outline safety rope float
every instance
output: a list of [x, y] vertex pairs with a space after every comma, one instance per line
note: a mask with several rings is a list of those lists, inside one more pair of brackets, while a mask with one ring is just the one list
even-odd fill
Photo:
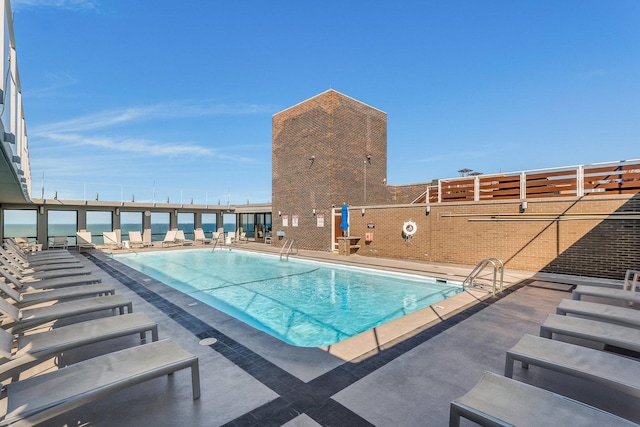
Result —
[[406, 238], [410, 238], [415, 234], [417, 230], [417, 226], [415, 222], [411, 220], [404, 222], [402, 230], [403, 230], [403, 233]]

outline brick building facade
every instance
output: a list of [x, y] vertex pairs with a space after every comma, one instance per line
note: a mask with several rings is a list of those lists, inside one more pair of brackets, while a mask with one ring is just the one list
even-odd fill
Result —
[[[301, 248], [316, 250], [331, 250], [332, 223], [332, 206], [340, 206], [345, 202], [350, 205], [386, 204], [389, 198], [386, 183], [387, 162], [386, 113], [355, 100], [334, 90], [329, 90], [274, 115], [272, 133], [272, 203], [274, 244], [280, 244], [287, 239], [294, 239]], [[277, 240], [278, 232], [286, 234], [282, 240]]]

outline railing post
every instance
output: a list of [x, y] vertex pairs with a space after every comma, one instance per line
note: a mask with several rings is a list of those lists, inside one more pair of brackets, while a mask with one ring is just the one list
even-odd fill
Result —
[[526, 200], [526, 174], [523, 170], [520, 175], [520, 199], [522, 200]]
[[576, 197], [580, 197], [584, 196], [584, 167], [583, 165], [579, 165], [576, 172]]
[[476, 202], [480, 200], [480, 181], [479, 176], [475, 176], [477, 177], [474, 177], [474, 201], [476, 201]]
[[441, 203], [442, 201], [442, 185], [441, 180], [438, 180], [438, 203]]

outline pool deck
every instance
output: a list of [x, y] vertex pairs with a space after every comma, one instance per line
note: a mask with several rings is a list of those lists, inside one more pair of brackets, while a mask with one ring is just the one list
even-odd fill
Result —
[[[472, 291], [457, 300], [438, 303], [442, 308], [425, 309], [391, 327], [380, 327], [331, 348], [301, 348], [288, 345], [125, 266], [96, 250], [77, 256], [105, 282], [113, 283], [117, 292], [133, 300], [134, 311], [145, 313], [159, 324], [160, 338], [170, 338], [199, 358], [202, 398], [192, 401], [190, 374], [185, 370], [168, 377], [160, 377], [91, 403], [50, 421], [47, 425], [128, 426], [321, 426], [447, 426], [449, 417], [449, 403], [473, 387], [486, 370], [503, 374], [506, 352], [525, 333], [537, 335], [541, 324], [563, 298], [570, 298], [572, 286], [579, 283], [596, 283], [600, 280], [505, 270], [506, 290], [496, 297], [481, 291]], [[587, 382], [534, 367], [524, 371], [518, 364], [515, 369], [515, 378], [586, 402], [638, 422], [637, 398]], [[301, 251], [299, 256], [357, 265], [463, 280], [473, 267], [413, 262]], [[139, 343], [138, 337], [132, 336], [73, 350], [28, 371], [28, 375]], [[267, 245], [249, 243], [232, 246], [238, 249], [278, 252]], [[199, 345], [204, 338], [216, 338], [214, 345]]]

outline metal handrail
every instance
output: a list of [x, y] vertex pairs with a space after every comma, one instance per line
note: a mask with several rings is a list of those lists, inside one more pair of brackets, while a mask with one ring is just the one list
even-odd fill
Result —
[[[288, 261], [289, 256], [291, 253], [292, 248], [295, 242], [294, 238], [289, 242], [288, 238], [284, 243], [280, 251], [280, 260], [282, 260], [283, 254], [284, 253], [286, 247], [286, 252], [284, 255], [286, 255], [285, 261], [286, 260]], [[298, 248], [297, 244], [296, 243], [296, 248]], [[289, 243], [288, 248], [287, 244], [288, 243]]]
[[224, 240], [224, 233], [220, 233], [216, 239], [214, 241], [214, 245], [212, 249], [212, 252], [214, 252], [217, 245], [220, 240], [221, 237], [221, 235]]
[[[492, 296], [495, 296], [497, 286], [500, 293], [503, 289], [504, 262], [497, 258], [490, 258], [481, 260], [463, 282], [463, 290], [472, 287], [476, 287], [474, 281], [484, 269], [486, 267], [490, 264], [493, 266]], [[498, 269], [500, 273], [499, 283], [497, 283], [497, 277]]]

